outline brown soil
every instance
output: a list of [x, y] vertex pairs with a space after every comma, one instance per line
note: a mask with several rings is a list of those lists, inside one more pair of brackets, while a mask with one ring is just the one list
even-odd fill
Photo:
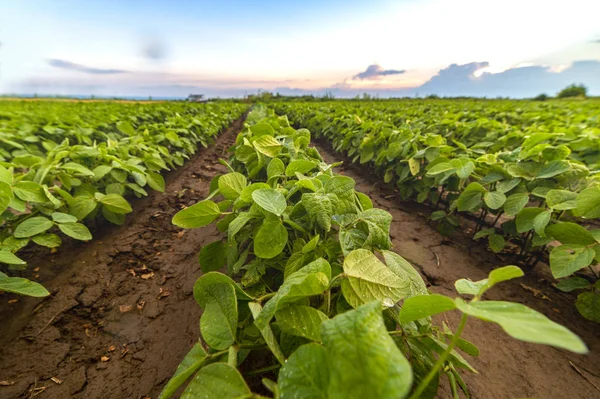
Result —
[[[504, 300], [522, 303], [538, 311], [575, 332], [585, 341], [591, 352], [587, 355], [578, 355], [551, 347], [520, 342], [510, 337], [497, 325], [474, 319], [469, 320], [463, 337], [474, 343], [481, 351], [479, 358], [465, 357], [478, 370], [479, 374], [464, 374], [465, 380], [470, 389], [473, 398], [497, 399], [532, 398], [549, 399], [600, 398], [600, 329], [598, 325], [581, 317], [574, 306], [575, 296], [563, 293], [551, 285], [553, 279], [546, 263], [539, 264], [522, 278], [500, 284], [486, 293], [485, 298], [492, 300]], [[515, 263], [515, 259], [505, 256], [498, 256], [487, 250], [485, 245], [473, 241], [466, 232], [457, 232], [450, 238], [442, 236], [428, 218], [432, 211], [428, 207], [411, 202], [402, 201], [391, 185], [381, 184], [381, 178], [371, 173], [366, 167], [350, 164], [346, 158], [344, 163], [337, 171], [355, 179], [357, 183], [356, 189], [370, 196], [375, 206], [387, 210], [393, 217], [391, 232], [394, 251], [404, 257], [417, 267], [433, 292], [453, 297], [457, 295], [453, 287], [456, 280], [461, 278], [484, 279], [493, 268]], [[330, 146], [320, 142], [317, 147], [327, 162], [339, 161], [343, 157], [333, 152]], [[457, 311], [437, 317], [437, 322], [445, 321], [455, 330], [460, 317]], [[452, 398], [447, 384], [440, 392], [440, 397]], [[474, 228], [473, 222], [462, 220], [465, 230]]]
[[210, 147], [202, 150], [184, 166], [168, 175], [165, 193], [152, 192], [149, 197], [134, 201], [133, 211], [123, 226], [106, 225], [97, 229], [90, 243], [66, 242], [55, 255], [33, 253], [25, 257], [32, 268], [39, 268], [40, 280], [54, 295], [45, 299], [24, 298], [5, 294], [0, 297], [0, 398], [29, 398], [35, 395], [41, 398], [129, 398], [156, 397], [183, 357], [198, 338], [200, 310], [192, 296], [192, 286], [201, 273], [196, 256], [200, 247], [216, 239], [219, 233], [214, 226], [184, 231], [171, 224], [172, 216], [184, 206], [192, 205], [207, 195], [212, 177], [227, 170], [217, 162], [219, 158], [227, 158], [226, 149], [234, 143], [235, 135], [243, 123], [241, 118]]
[[[182, 168], [167, 177], [167, 190], [134, 202], [134, 212], [123, 227], [101, 226], [90, 243], [69, 242], [53, 255], [32, 252], [27, 259], [33, 267], [39, 267], [40, 279], [54, 294], [43, 300], [0, 295], [0, 398], [28, 398], [37, 395], [42, 398], [155, 398], [199, 335], [198, 320], [200, 311], [192, 296], [192, 287], [200, 272], [196, 258], [198, 248], [216, 239], [219, 234], [214, 226], [184, 231], [171, 225], [171, 218], [181, 207], [192, 204], [207, 195], [211, 177], [226, 170], [218, 162], [234, 139], [242, 121], [238, 121], [209, 148], [202, 151]], [[598, 398], [600, 382], [600, 331], [597, 324], [583, 320], [574, 308], [573, 296], [562, 293], [551, 286], [547, 265], [540, 264], [524, 278], [495, 287], [486, 295], [488, 299], [502, 299], [520, 302], [540, 311], [579, 334], [589, 346], [591, 353], [584, 357], [553, 348], [519, 342], [509, 337], [495, 325], [477, 320], [468, 322], [465, 336], [481, 349], [481, 357], [469, 359], [480, 373], [465, 376], [475, 398]], [[508, 259], [501, 259], [459, 232], [449, 240], [439, 234], [427, 220], [429, 208], [398, 200], [393, 188], [375, 183], [380, 180], [357, 165], [346, 165], [339, 171], [357, 180], [358, 189], [370, 195], [377, 207], [388, 210], [393, 216], [392, 233], [394, 249], [416, 266], [427, 280], [433, 292], [454, 296], [453, 283], [458, 278], [482, 279], [494, 267], [510, 263]], [[340, 158], [321, 145], [320, 150], [329, 162]], [[458, 315], [451, 313], [443, 318], [453, 327], [457, 325]], [[439, 397], [451, 397], [446, 385]]]

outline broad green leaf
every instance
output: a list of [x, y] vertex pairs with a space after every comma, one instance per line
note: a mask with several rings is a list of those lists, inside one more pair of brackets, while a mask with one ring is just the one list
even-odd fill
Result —
[[281, 330], [293, 335], [299, 336], [310, 340], [319, 342], [321, 341], [320, 330], [321, 323], [329, 318], [325, 314], [318, 310], [309, 306], [296, 305], [298, 306], [289, 306], [281, 310], [277, 311], [275, 315], [278, 325]]
[[494, 210], [502, 207], [506, 201], [507, 198], [506, 198], [505, 194], [499, 191], [494, 191], [490, 192], [486, 192], [484, 196], [484, 201], [489, 208]]
[[356, 192], [356, 194], [360, 203], [362, 207], [362, 210], [365, 211], [373, 208], [373, 204], [369, 196], [366, 195], [360, 192]]
[[284, 175], [285, 171], [285, 167], [284, 162], [277, 158], [273, 158], [269, 163], [267, 167], [267, 174], [268, 178], [271, 178], [275, 176], [280, 176]]
[[[262, 188], [264, 189], [259, 189], [252, 192], [252, 198], [256, 204], [265, 210], [274, 214], [278, 216], [281, 216], [285, 210], [287, 205], [285, 197], [279, 192], [271, 188]], [[269, 136], [263, 136], [266, 137], [271, 137]]]
[[66, 235], [75, 239], [84, 241], [91, 240], [92, 236], [88, 228], [84, 225], [80, 223], [63, 223], [58, 225], [59, 229]]
[[218, 350], [222, 350], [227, 348], [235, 342], [236, 336], [238, 317], [238, 313], [236, 291], [232, 285], [222, 281], [221, 279], [215, 278], [213, 273], [208, 273], [199, 278], [194, 286], [194, 296], [203, 311], [200, 321], [200, 331], [205, 342], [212, 348]]
[[302, 196], [302, 206], [305, 208], [312, 223], [315, 224], [326, 232], [329, 232], [331, 228], [331, 218], [333, 214], [335, 203], [335, 196], [330, 194], [312, 193], [304, 193]]
[[556, 285], [558, 289], [564, 292], [570, 292], [574, 290], [581, 289], [585, 289], [591, 287], [591, 283], [584, 278], [575, 276], [575, 277], [566, 278], [559, 281]]
[[251, 392], [243, 378], [237, 369], [226, 363], [214, 363], [201, 368], [189, 384], [181, 396], [181, 399], [196, 399], [200, 398], [205, 399], [246, 399], [251, 397]]
[[277, 381], [280, 393], [279, 399], [328, 399], [328, 388], [330, 376], [330, 371], [327, 365], [328, 360], [326, 350], [323, 346], [315, 343], [310, 343], [301, 346], [291, 355], [280, 370]]
[[15, 196], [24, 201], [40, 203], [44, 203], [48, 201], [42, 186], [39, 184], [32, 181], [20, 181], [13, 186], [13, 191]]
[[529, 195], [526, 193], [516, 193], [507, 197], [507, 198], [504, 204], [504, 211], [507, 216], [515, 216], [526, 206], [529, 201]]
[[60, 168], [76, 174], [79, 174], [85, 176], [93, 177], [96, 175], [91, 170], [84, 166], [80, 164], [74, 162], [70, 162], [64, 164], [60, 166]]
[[565, 172], [569, 170], [569, 163], [565, 161], [556, 160], [549, 163], [537, 174], [536, 178], [548, 178], [556, 176]]
[[4, 251], [0, 251], [0, 263], [4, 264], [15, 265], [24, 265], [27, 263], [26, 262], [19, 258], [14, 254], [10, 252], [3, 250]]
[[55, 248], [60, 246], [62, 242], [61, 238], [58, 235], [50, 233], [40, 234], [36, 235], [31, 238], [33, 242], [39, 245], [44, 246], [50, 248]]
[[317, 234], [307, 243], [302, 247], [301, 252], [305, 254], [309, 253], [315, 250], [320, 240], [320, 236], [321, 235]]
[[47, 218], [42, 216], [35, 216], [37, 217], [32, 217], [23, 221], [15, 228], [14, 235], [17, 238], [24, 238], [31, 237], [38, 234], [42, 233], [54, 226], [53, 222]]
[[458, 198], [456, 202], [457, 208], [460, 212], [467, 211], [474, 211], [480, 208], [483, 195], [487, 190], [477, 183], [473, 182], [468, 185]]
[[550, 254], [550, 267], [554, 278], [560, 278], [569, 276], [579, 270], [590, 265], [595, 257], [595, 251], [582, 245], [574, 244], [566, 244], [553, 248]]
[[256, 323], [257, 318], [263, 313], [263, 309], [259, 303], [251, 302], [247, 304], [255, 321], [255, 325], [259, 330], [265, 341], [267, 345], [275, 357], [283, 366], [286, 362], [285, 357], [276, 339], [268, 322], [264, 324], [263, 323], [257, 324]]
[[3, 182], [10, 186], [11, 185], [13, 184], [13, 176], [11, 172], [6, 168], [4, 166], [0, 165], [0, 182]]
[[273, 158], [277, 156], [281, 150], [282, 146], [272, 135], [262, 135], [255, 140], [252, 144], [257, 151], [269, 157]]
[[281, 221], [277, 220], [275, 221], [267, 222], [262, 225], [256, 234], [253, 245], [254, 254], [259, 258], [268, 259], [273, 258], [282, 252], [288, 240], [288, 233]]
[[82, 220], [95, 210], [97, 204], [96, 199], [85, 196], [76, 196], [73, 201], [69, 203], [69, 213], [76, 217], [78, 220]]
[[184, 228], [194, 228], [206, 226], [218, 218], [222, 214], [217, 204], [209, 200], [204, 200], [180, 211], [173, 217], [172, 222], [176, 226]]
[[269, 189], [271, 188], [268, 184], [259, 182], [260, 183], [253, 183], [245, 187], [242, 191], [240, 195], [240, 200], [245, 202], [248, 203], [252, 203], [253, 199], [252, 195], [254, 191], [262, 189]]
[[[10, 185], [4, 182], [0, 181], [0, 214], [4, 212], [8, 207], [14, 199], [14, 195], [10, 186]], [[24, 211], [25, 209], [21, 210]]]
[[106, 176], [112, 170], [112, 166], [106, 165], [100, 165], [93, 169], [94, 178], [95, 180], [99, 180]]
[[218, 181], [218, 187], [221, 194], [227, 199], [232, 200], [236, 200], [240, 195], [247, 184], [247, 180], [245, 176], [241, 174], [236, 172], [232, 172], [221, 176]]
[[573, 209], [577, 207], [577, 193], [565, 190], [554, 189], [549, 191], [546, 195], [546, 202], [550, 208], [557, 210], [568, 210]]
[[406, 323], [428, 317], [436, 315], [440, 313], [455, 309], [456, 307], [454, 300], [445, 296], [437, 294], [425, 294], [412, 297], [405, 300], [400, 311], [399, 317], [401, 323]]
[[206, 360], [207, 354], [200, 344], [196, 343], [180, 363], [175, 373], [166, 384], [159, 396], [158, 399], [168, 399], [175, 394], [175, 393], [182, 384], [201, 367]]
[[595, 243], [596, 241], [592, 233], [579, 224], [568, 222], [561, 222], [552, 225], [546, 228], [546, 232], [548, 235], [564, 244], [590, 245]]
[[158, 173], [149, 171], [151, 172], [146, 172], [147, 183], [152, 189], [160, 192], [164, 192], [165, 190], [165, 181], [163, 177]]
[[14, 253], [23, 248], [30, 242], [30, 238], [17, 238], [13, 236], [10, 236], [2, 242], [0, 246], [2, 251], [8, 251]]
[[127, 200], [118, 194], [108, 194], [101, 197], [98, 201], [99, 202], [110, 211], [117, 214], [127, 214], [132, 212], [131, 206]]
[[321, 258], [312, 262], [293, 273], [286, 279], [280, 287], [275, 296], [268, 301], [259, 315], [255, 319], [256, 326], [260, 329], [266, 326], [274, 316], [277, 311], [291, 304], [299, 299], [305, 298], [323, 293], [327, 289], [331, 272], [331, 268], [328, 262]]
[[427, 171], [427, 176], [436, 176], [436, 175], [450, 171], [454, 171], [456, 169], [448, 162], [441, 162], [436, 164]]
[[408, 161], [409, 168], [410, 172], [413, 176], [415, 176], [419, 173], [420, 169], [420, 161], [416, 159], [412, 158], [411, 157]]
[[222, 241], [216, 241], [211, 243], [204, 246], [200, 251], [198, 259], [203, 273], [207, 273], [212, 271], [216, 271], [220, 269], [225, 265], [226, 261], [226, 255], [227, 245]]
[[576, 215], [587, 219], [593, 219], [600, 218], [600, 186], [594, 186], [586, 189], [582, 191], [577, 195], [575, 211]]
[[54, 222], [61, 223], [73, 223], [78, 221], [77, 217], [73, 216], [73, 215], [60, 212], [53, 212], [51, 216]]
[[517, 230], [519, 233], [523, 233], [533, 229], [534, 225], [533, 223], [535, 218], [541, 213], [545, 211], [544, 209], [540, 208], [532, 207], [534, 208], [524, 208], [516, 217], [515, 221]]
[[314, 169], [317, 165], [315, 162], [307, 160], [295, 160], [289, 163], [285, 170], [285, 175], [289, 177], [289, 176], [293, 176], [297, 173], [305, 174]]
[[409, 282], [410, 293], [408, 297], [419, 295], [424, 295], [428, 294], [427, 288], [423, 279], [416, 269], [407, 261], [404, 258], [392, 251], [383, 250], [382, 252], [386, 264], [388, 268], [404, 281], [408, 280]]
[[354, 310], [341, 314], [330, 320], [323, 322], [321, 329], [321, 334], [327, 355], [330, 377], [327, 397], [331, 399], [362, 398], [396, 399], [404, 397], [410, 392], [413, 380], [411, 366], [388, 333], [385, 327], [382, 315], [382, 308], [379, 302], [375, 301], [361, 306]]
[[131, 124], [127, 122], [121, 121], [116, 124], [117, 129], [122, 133], [131, 136], [135, 135], [135, 130]]
[[482, 301], [467, 303], [458, 297], [455, 301], [459, 310], [468, 315], [476, 317], [482, 320], [499, 324], [506, 333], [516, 339], [527, 342], [550, 345], [577, 353], [587, 353], [588, 349], [581, 339], [566, 328], [552, 321], [542, 314], [518, 303], [499, 301]]
[[494, 253], [498, 253], [502, 251], [504, 248], [505, 244], [505, 240], [503, 236], [497, 234], [493, 234], [488, 237], [488, 241], [489, 247]]
[[535, 232], [541, 237], [545, 237], [546, 235], [545, 231], [546, 227], [550, 221], [552, 215], [552, 211], [548, 210], [543, 212], [542, 212], [535, 217], [533, 221], [533, 227]]
[[51, 294], [40, 284], [29, 280], [25, 278], [15, 277], [0, 277], [0, 291], [3, 291], [23, 295], [35, 297], [45, 297]]
[[587, 319], [595, 322], [600, 324], [600, 293], [593, 291], [589, 291], [581, 293], [577, 296], [576, 306], [580, 314]]
[[472, 281], [468, 279], [460, 279], [455, 282], [455, 287], [456, 291], [460, 294], [467, 295], [479, 296], [483, 289], [484, 291], [488, 283], [488, 278], [477, 281]]
[[249, 127], [249, 129], [251, 132], [253, 136], [258, 137], [264, 135], [274, 136], [275, 132], [272, 126], [268, 123], [257, 123]]
[[387, 306], [391, 306], [400, 300], [410, 295], [412, 287], [408, 279], [404, 281], [381, 262], [377, 258], [371, 251], [363, 249], [358, 249], [351, 252], [345, 257], [343, 267], [346, 277], [342, 282], [342, 292], [346, 300], [352, 307], [356, 308], [364, 304], [377, 300], [381, 301]]
[[490, 236], [496, 233], [496, 229], [494, 228], [488, 228], [486, 229], [482, 229], [476, 233], [473, 237], [474, 240], [480, 239], [481, 238]]
[[510, 265], [495, 269], [489, 273], [488, 278], [474, 282], [470, 280], [464, 279], [457, 280], [455, 283], [456, 290], [461, 294], [466, 294], [476, 296], [481, 296], [489, 289], [498, 283], [523, 276], [524, 274], [522, 270], [516, 266]]

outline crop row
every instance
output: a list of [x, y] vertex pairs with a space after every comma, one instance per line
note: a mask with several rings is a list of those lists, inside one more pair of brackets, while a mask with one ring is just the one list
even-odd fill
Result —
[[[391, 250], [389, 231], [392, 216], [387, 212], [373, 207], [370, 197], [354, 190], [355, 182], [349, 177], [338, 175], [310, 144], [311, 136], [307, 129], [293, 129], [285, 116], [276, 116], [260, 106], [250, 113], [245, 130], [238, 135], [229, 162], [223, 161], [230, 171], [213, 179], [208, 198], [175, 214], [172, 223], [183, 228], [196, 228], [215, 223], [225, 237], [203, 247], [198, 254], [203, 274], [194, 285], [194, 297], [203, 310], [200, 320], [201, 342], [194, 345], [160, 395], [160, 399], [167, 399], [188, 381], [181, 398], [263, 397], [251, 392], [282, 398], [435, 398], [442, 378], [447, 377], [455, 398], [461, 390], [469, 397], [469, 391], [460, 371], [475, 371], [460, 352], [476, 357], [480, 352], [473, 344], [460, 337], [469, 316], [497, 323], [510, 335], [524, 341], [547, 344], [581, 353], [588, 351], [577, 336], [539, 313], [517, 303], [481, 300], [482, 294], [496, 284], [522, 275], [520, 268], [509, 266], [493, 270], [487, 279], [475, 282], [463, 279], [456, 281], [456, 291], [472, 299], [451, 298], [429, 293], [419, 273], [403, 258]], [[432, 324], [431, 316], [456, 309], [463, 314], [455, 333], [445, 323], [441, 329]]]
[[[0, 261], [10, 271], [25, 269], [26, 265], [15, 253], [31, 243], [54, 249], [62, 244], [60, 233], [78, 240], [90, 240], [92, 236], [85, 222], [100, 217], [116, 224], [122, 224], [132, 209], [127, 197], [148, 195], [147, 188], [163, 191], [166, 183], [160, 173], [182, 165], [189, 156], [195, 153], [199, 145], [207, 146], [220, 131], [241, 115], [245, 107], [239, 104], [191, 105], [177, 103], [147, 104], [33, 102], [3, 102], [0, 114]], [[42, 286], [29, 280], [0, 273], [0, 290], [35, 296], [43, 296], [49, 294]]]
[[475, 239], [487, 239], [491, 251], [500, 252], [509, 246], [516, 247], [524, 264], [535, 264], [542, 254], [549, 248], [549, 262], [553, 276], [560, 280], [556, 286], [563, 291], [581, 290], [576, 303], [577, 310], [587, 319], [600, 322], [600, 283], [593, 267], [600, 259], [600, 230], [592, 228], [600, 216], [600, 181], [597, 171], [600, 154], [600, 122], [592, 114], [600, 109], [599, 101], [546, 103], [490, 101], [481, 104], [466, 100], [443, 100], [431, 102], [411, 101], [372, 103], [349, 102], [277, 104], [277, 112], [289, 115], [295, 125], [305, 127], [331, 142], [335, 150], [345, 153], [355, 162], [373, 165], [386, 183], [394, 181], [402, 197], [430, 203], [439, 209], [432, 214], [432, 219], [437, 221], [441, 232], [448, 234], [459, 226], [458, 212], [470, 212], [479, 219], [474, 234]]

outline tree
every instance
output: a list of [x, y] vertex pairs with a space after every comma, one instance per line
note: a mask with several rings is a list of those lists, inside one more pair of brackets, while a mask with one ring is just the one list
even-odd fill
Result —
[[545, 101], [549, 99], [550, 98], [547, 94], [543, 93], [533, 98], [534, 101]]
[[582, 84], [578, 85], [574, 84], [571, 84], [559, 92], [557, 96], [558, 98], [581, 97], [586, 97], [587, 93], [587, 88]]

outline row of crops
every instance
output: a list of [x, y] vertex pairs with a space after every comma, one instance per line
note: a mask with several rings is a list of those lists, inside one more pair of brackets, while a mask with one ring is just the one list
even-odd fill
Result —
[[457, 100], [407, 100], [374, 102], [340, 101], [320, 103], [300, 102], [279, 103], [275, 107], [277, 112], [288, 115], [294, 125], [307, 128], [332, 144], [334, 150], [344, 153], [354, 162], [373, 166], [386, 183], [394, 183], [403, 198], [429, 203], [436, 209], [432, 216], [442, 233], [447, 234], [460, 227], [457, 215], [462, 212], [478, 219], [473, 238], [487, 240], [491, 251], [517, 253], [521, 264], [531, 266], [548, 254], [552, 275], [558, 280], [557, 287], [565, 292], [579, 290], [576, 307], [585, 318], [600, 322], [600, 283], [593, 267], [600, 261], [600, 231], [597, 220], [600, 216], [600, 103], [596, 100], [564, 102]]
[[133, 211], [127, 198], [148, 196], [148, 189], [164, 191], [165, 183], [162, 173], [180, 166], [201, 146], [208, 147], [218, 133], [240, 116], [247, 106], [231, 103], [192, 105], [181, 103], [110, 103], [35, 101], [1, 101], [0, 113], [0, 290], [34, 296], [44, 296], [49, 293], [41, 285], [23, 278], [8, 275], [28, 267], [17, 252], [30, 244], [51, 248], [60, 247], [64, 235], [80, 241], [93, 238], [85, 223], [100, 217], [114, 224], [123, 224], [125, 215]]
[[[207, 198], [177, 213], [172, 222], [181, 228], [197, 228], [213, 223], [226, 236], [200, 248], [199, 259], [203, 274], [194, 285], [194, 296], [203, 311], [200, 321], [201, 342], [194, 345], [160, 395], [164, 399], [183, 389], [182, 398], [264, 397], [291, 398], [435, 398], [440, 385], [447, 381], [455, 398], [461, 390], [469, 397], [469, 389], [462, 377], [463, 373], [475, 371], [463, 355], [478, 356], [480, 350], [460, 336], [468, 319], [475, 318], [499, 324], [509, 336], [525, 341], [551, 345], [578, 353], [588, 352], [584, 343], [570, 331], [524, 305], [509, 302], [482, 300], [484, 292], [498, 283], [522, 276], [523, 272], [516, 265], [498, 268], [482, 281], [457, 280], [454, 288], [464, 297], [453, 298], [429, 293], [419, 273], [404, 259], [390, 250], [391, 242], [389, 232], [392, 215], [374, 207], [369, 196], [355, 190], [355, 181], [334, 171], [311, 145], [311, 133], [306, 129], [292, 129], [286, 116], [278, 116], [259, 106], [249, 114], [246, 127], [238, 136], [229, 160], [223, 162], [229, 172], [214, 178]], [[432, 325], [431, 316], [456, 309], [463, 315], [454, 332], [445, 323], [440, 327]]]

